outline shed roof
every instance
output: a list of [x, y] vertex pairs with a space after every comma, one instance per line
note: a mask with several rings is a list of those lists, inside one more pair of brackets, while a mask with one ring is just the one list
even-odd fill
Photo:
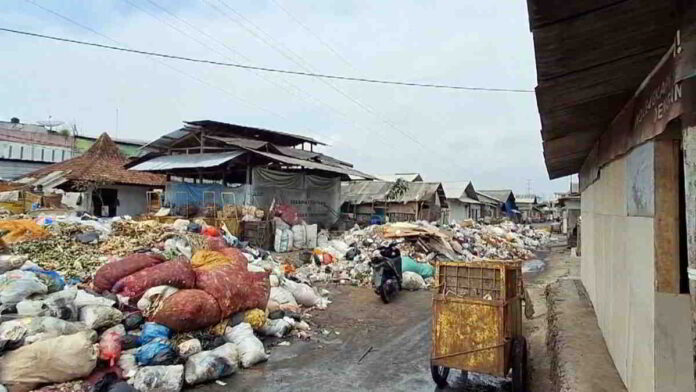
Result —
[[514, 199], [514, 196], [512, 190], [479, 190], [478, 193], [482, 194], [485, 196], [492, 198], [501, 202], [502, 203], [506, 202], [510, 197], [512, 195]]
[[468, 196], [465, 193], [468, 186], [472, 184], [471, 181], [457, 181], [455, 182], [442, 182], [442, 184], [446, 197], [451, 199], [455, 199]]
[[90, 181], [120, 184], [155, 186], [162, 186], [165, 182], [165, 177], [157, 174], [127, 170], [124, 166], [128, 161], [118, 147], [107, 134], [103, 133], [91, 147], [83, 154], [74, 158], [47, 166], [26, 175], [24, 179], [34, 179], [39, 182], [46, 176], [56, 176], [55, 172], [61, 172], [62, 177], [70, 181]]
[[579, 1], [527, 0], [530, 25], [534, 40], [537, 76], [536, 98], [542, 126], [541, 133], [547, 170], [551, 179], [578, 172], [599, 137], [603, 133], [672, 44], [680, 16], [676, 0], [585, 0]]
[[440, 199], [441, 203], [445, 203], [445, 197], [444, 192], [440, 183], [413, 182], [406, 182], [407, 189], [404, 193], [395, 199], [386, 200], [390, 190], [395, 184], [395, 182], [379, 181], [349, 181], [341, 183], [341, 203], [359, 204], [377, 202], [382, 202], [405, 203], [415, 201], [424, 201], [429, 200], [436, 194]]

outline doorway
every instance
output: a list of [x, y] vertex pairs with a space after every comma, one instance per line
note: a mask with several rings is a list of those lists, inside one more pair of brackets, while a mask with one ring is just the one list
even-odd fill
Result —
[[92, 192], [93, 215], [99, 217], [113, 217], [117, 215], [118, 199], [118, 191], [115, 189], [99, 188]]

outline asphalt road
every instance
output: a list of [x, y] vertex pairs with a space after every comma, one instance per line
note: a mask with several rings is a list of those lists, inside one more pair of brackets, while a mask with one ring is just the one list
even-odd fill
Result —
[[[247, 391], [313, 391], [433, 391], [437, 390], [431, 378], [429, 367], [431, 319], [431, 295], [429, 291], [402, 292], [395, 302], [385, 305], [370, 289], [345, 286], [330, 286], [334, 300], [327, 310], [314, 312], [315, 334], [310, 341], [291, 339], [291, 346], [270, 346], [271, 356], [268, 362], [249, 369], [245, 369], [232, 376], [222, 380], [226, 385], [211, 383], [195, 387], [199, 392], [218, 392], [234, 390]], [[449, 378], [454, 386], [447, 389], [451, 391], [500, 391], [501, 384], [498, 379], [478, 378], [469, 381], [469, 387], [464, 390], [458, 371], [452, 371]], [[268, 346], [279, 343], [267, 341]]]

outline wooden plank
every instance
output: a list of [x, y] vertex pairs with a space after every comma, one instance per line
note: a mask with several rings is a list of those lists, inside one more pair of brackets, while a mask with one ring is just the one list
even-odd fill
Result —
[[576, 0], [572, 1], [562, 0], [527, 0], [530, 27], [532, 30], [540, 27], [544, 25], [553, 23], [567, 19], [580, 16], [607, 6], [609, 6], [624, 0]]
[[585, 14], [581, 17], [574, 18], [533, 30], [538, 80], [546, 80], [659, 48], [667, 48], [672, 43], [674, 33], [679, 25], [679, 16], [672, 1], [638, 0], [629, 0]]
[[654, 223], [655, 243], [655, 268], [657, 291], [661, 292], [679, 294], [679, 269], [680, 256], [679, 239], [679, 163], [680, 145], [678, 140], [665, 139], [654, 141], [655, 209]]

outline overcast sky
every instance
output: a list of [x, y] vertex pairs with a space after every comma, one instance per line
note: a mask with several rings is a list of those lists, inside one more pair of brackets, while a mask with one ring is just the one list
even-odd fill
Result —
[[[546, 196], [568, 189], [569, 177], [549, 182], [543, 161], [539, 120], [534, 94], [464, 91], [376, 85], [344, 81], [323, 81], [306, 77], [271, 74], [166, 60], [14, 35], [0, 31], [0, 120], [15, 116], [28, 123], [52, 118], [75, 124], [80, 132], [94, 137], [104, 131], [115, 137], [150, 140], [180, 127], [185, 120], [209, 119], [308, 135], [331, 144], [322, 151], [354, 164], [357, 169], [372, 173], [420, 172], [426, 180], [447, 181], [472, 180], [477, 189], [512, 188], [517, 194], [526, 192], [529, 180], [533, 192]], [[0, 26], [75, 39], [205, 59], [303, 71], [405, 81], [497, 88], [533, 89], [536, 83], [532, 37], [529, 31], [525, 1], [519, 0], [476, 1], [354, 0], [293, 1], [289, 0], [7, 0], [0, 2]], [[33, 2], [85, 26], [81, 27], [32, 4]]]

